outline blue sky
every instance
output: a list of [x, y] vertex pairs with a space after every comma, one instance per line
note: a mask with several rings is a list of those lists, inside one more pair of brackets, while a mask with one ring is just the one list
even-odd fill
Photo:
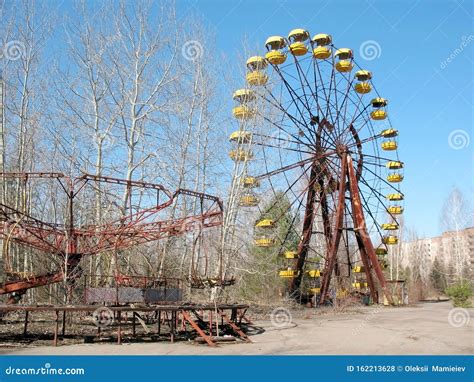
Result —
[[[201, 16], [217, 33], [217, 48], [230, 59], [240, 54], [243, 40], [260, 45], [260, 53], [264, 53], [264, 40], [271, 35], [286, 35], [292, 29], [300, 27], [309, 30], [311, 34], [330, 33], [336, 46], [353, 48], [358, 64], [373, 72], [373, 81], [379, 93], [389, 100], [389, 111], [392, 124], [400, 131], [399, 148], [400, 157], [405, 163], [405, 180], [402, 185], [405, 196], [405, 220], [408, 227], [415, 227], [421, 236], [433, 236], [440, 232], [440, 210], [452, 187], [457, 186], [472, 205], [474, 184], [473, 169], [473, 67], [474, 60], [473, 1], [305, 1], [276, 0], [272, 1], [229, 1], [191, 0], [177, 2], [178, 16], [192, 12]], [[377, 55], [368, 60], [361, 59], [360, 48], [366, 41], [375, 41], [380, 48]]]

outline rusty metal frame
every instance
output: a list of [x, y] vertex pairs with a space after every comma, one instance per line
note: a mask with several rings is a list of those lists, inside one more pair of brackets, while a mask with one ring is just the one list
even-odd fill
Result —
[[329, 287], [333, 271], [336, 263], [337, 253], [343, 228], [343, 222], [346, 194], [346, 180], [348, 180], [348, 190], [354, 224], [354, 230], [361, 257], [370, 291], [373, 301], [378, 302], [378, 294], [374, 278], [372, 272], [374, 272], [380, 286], [389, 303], [393, 303], [391, 295], [388, 289], [384, 274], [380, 265], [373, 245], [367, 230], [358, 184], [356, 171], [354, 170], [352, 157], [345, 151], [341, 155], [341, 174], [339, 180], [338, 198], [334, 228], [331, 233], [332, 240], [327, 256], [322, 276], [321, 289], [321, 293], [319, 304], [324, 304], [328, 297]]
[[[33, 172], [29, 173], [0, 173], [0, 179], [20, 179], [26, 181], [30, 179], [56, 179], [66, 194], [68, 209], [64, 224], [55, 224], [42, 221], [14, 208], [0, 203], [0, 238], [30, 247], [45, 253], [58, 256], [65, 262], [66, 271], [61, 270], [51, 273], [8, 282], [0, 287], [0, 294], [17, 292], [23, 294], [27, 289], [63, 281], [72, 275], [83, 256], [94, 255], [107, 251], [116, 251], [173, 236], [178, 236], [192, 230], [216, 227], [222, 225], [223, 206], [220, 198], [207, 194], [185, 189], [179, 189], [172, 193], [159, 184], [86, 174], [76, 178], [69, 177], [61, 173]], [[75, 212], [74, 199], [86, 184], [92, 182], [100, 182], [123, 185], [129, 188], [135, 187], [157, 190], [157, 204], [151, 208], [143, 209], [125, 216], [120, 219], [103, 224], [76, 227], [74, 218]], [[199, 200], [202, 209], [205, 200], [210, 204], [199, 214], [168, 220], [156, 220], [158, 213], [174, 204], [182, 196], [190, 196]], [[166, 201], [159, 202], [160, 192], [166, 196]]]
[[[181, 322], [181, 327], [186, 332], [185, 322], [189, 323], [199, 336], [210, 346], [215, 347], [216, 343], [213, 337], [213, 313], [217, 308], [218, 314], [241, 339], [246, 342], [252, 342], [239, 326], [249, 306], [244, 304], [182, 304], [180, 305], [158, 305], [137, 307], [133, 306], [112, 306], [108, 307], [116, 317], [116, 343], [120, 345], [123, 339], [123, 328], [124, 324], [122, 315], [132, 314], [132, 336], [136, 336], [135, 319], [138, 312], [153, 313], [157, 321], [157, 335], [161, 336], [162, 323], [168, 321], [170, 328], [169, 339], [172, 343], [176, 340], [177, 323]], [[73, 305], [67, 306], [63, 305], [49, 306], [7, 305], [0, 305], [0, 315], [16, 311], [25, 312], [25, 319], [22, 333], [25, 338], [28, 333], [28, 324], [31, 320], [31, 314], [35, 312], [50, 312], [54, 313], [52, 346], [57, 346], [60, 338], [66, 335], [66, 315], [81, 312], [93, 313], [98, 307], [94, 305]], [[198, 315], [198, 319], [207, 329], [202, 329], [190, 314]], [[199, 316], [196, 311], [209, 313], [209, 321], [205, 321], [203, 313]], [[62, 319], [62, 329], [60, 334], [59, 328]], [[97, 336], [101, 334], [100, 328], [97, 329]], [[230, 310], [230, 318], [226, 312]]]
[[321, 294], [320, 303], [323, 304], [329, 290], [330, 281], [333, 270], [336, 264], [337, 255], [343, 228], [343, 218], [344, 218], [346, 183], [345, 181], [347, 172], [347, 160], [346, 162], [347, 153], [342, 153], [341, 165], [341, 175], [339, 179], [338, 196], [334, 230], [331, 234], [331, 240], [329, 250], [327, 255], [322, 277], [321, 288]]

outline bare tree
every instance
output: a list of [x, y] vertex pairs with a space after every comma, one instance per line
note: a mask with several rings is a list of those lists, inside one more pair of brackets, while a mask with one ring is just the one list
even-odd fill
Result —
[[469, 272], [467, 271], [469, 267], [469, 244], [466, 238], [461, 232], [466, 228], [473, 225], [474, 211], [458, 187], [453, 187], [442, 208], [440, 224], [443, 230], [447, 231], [451, 238], [450, 258], [446, 259], [452, 272], [451, 278], [455, 280], [463, 280]]
[[[45, 119], [44, 106], [45, 101], [42, 91], [44, 84], [42, 63], [44, 47], [51, 31], [51, 24], [54, 17], [53, 12], [46, 17], [42, 11], [42, 6], [26, 0], [22, 2], [2, 4], [1, 11], [3, 39], [3, 58], [1, 62], [2, 84], [2, 120], [1, 143], [2, 171], [14, 171], [21, 172], [34, 170], [40, 161], [43, 144], [40, 128]], [[31, 200], [34, 190], [26, 187], [25, 182], [18, 180], [14, 183], [2, 184], [2, 202], [10, 204], [23, 213], [31, 213]], [[9, 272], [26, 273], [30, 272], [33, 267], [32, 252], [13, 245], [8, 254], [2, 254], [11, 256], [8, 262]]]

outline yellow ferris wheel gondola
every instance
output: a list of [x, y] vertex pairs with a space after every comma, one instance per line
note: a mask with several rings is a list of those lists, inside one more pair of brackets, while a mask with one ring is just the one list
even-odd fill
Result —
[[383, 223], [382, 225], [381, 223], [381, 228], [384, 230], [397, 230], [399, 227], [397, 223]]
[[239, 200], [239, 206], [246, 207], [254, 207], [258, 205], [259, 204], [259, 200], [258, 197], [252, 194], [245, 194], [247, 195], [242, 195]]
[[386, 105], [387, 106], [388, 102], [386, 99], [379, 97], [372, 99], [371, 103], [373, 107], [375, 110], [371, 112], [371, 118], [376, 121], [383, 120], [387, 118], [387, 113], [385, 110]]
[[229, 153], [229, 157], [234, 161], [238, 162], [242, 162], [247, 161], [252, 159], [254, 155], [252, 151], [243, 149], [234, 149], [236, 150], [231, 150]]
[[391, 193], [387, 195], [387, 200], [392, 201], [402, 201], [404, 198], [403, 194], [399, 193]]
[[236, 119], [248, 119], [254, 117], [256, 114], [256, 110], [249, 107], [250, 106], [244, 105], [240, 105], [235, 107], [232, 109], [232, 113]]
[[321, 271], [318, 269], [311, 269], [307, 271], [307, 273], [308, 277], [313, 278], [319, 278], [321, 275]]
[[386, 163], [386, 167], [391, 170], [398, 170], [404, 168], [404, 163], [400, 161], [389, 161]]
[[372, 89], [372, 87], [369, 81], [370, 81], [372, 77], [372, 73], [370, 71], [364, 70], [360, 70], [355, 73], [355, 76], [358, 81], [355, 85], [354, 88], [357, 93], [361, 94], [365, 94], [369, 93]]
[[390, 235], [388, 236], [384, 236], [382, 239], [382, 243], [388, 245], [393, 245], [398, 244], [398, 237], [394, 235]]
[[353, 65], [352, 61], [353, 57], [353, 53], [351, 49], [345, 48], [343, 48], [336, 51], [335, 56], [337, 60], [336, 65], [336, 70], [343, 73], [348, 72], [349, 72], [353, 69]]
[[396, 129], [390, 128], [388, 129], [386, 129], [381, 132], [381, 136], [385, 138], [393, 138], [397, 136], [398, 136], [398, 131]]
[[274, 246], [276, 244], [276, 240], [274, 238], [262, 236], [263, 237], [256, 238], [254, 241], [255, 245], [258, 247], [260, 247], [265, 248]]
[[265, 218], [260, 220], [255, 224], [255, 227], [260, 228], [273, 228], [275, 224], [274, 220], [272, 219]]
[[308, 48], [306, 42], [309, 38], [309, 32], [303, 29], [300, 28], [292, 30], [288, 36], [289, 43], [290, 41], [289, 49], [292, 54], [296, 56], [300, 56], [304, 55], [308, 52]]
[[255, 116], [257, 112], [255, 108], [250, 106], [248, 103], [254, 100], [256, 96], [254, 91], [250, 89], [237, 89], [233, 94], [233, 99], [239, 104], [232, 109], [233, 116], [238, 119], [247, 119], [251, 118]]
[[286, 251], [283, 253], [283, 257], [287, 259], [296, 259], [298, 256], [298, 252], [296, 251]]
[[286, 60], [286, 54], [281, 50], [286, 46], [286, 42], [284, 38], [280, 36], [271, 36], [266, 40], [265, 45], [268, 51], [265, 56], [268, 62], [274, 65], [279, 65], [283, 64]]
[[368, 283], [366, 282], [354, 282], [353, 284], [352, 282], [352, 287], [356, 289], [361, 289], [366, 288], [368, 287]]
[[279, 276], [282, 278], [293, 278], [297, 276], [298, 276], [299, 272], [297, 270], [289, 268], [289, 269], [280, 270], [279, 272]]
[[252, 138], [252, 134], [250, 132], [242, 130], [238, 131], [236, 131], [232, 133], [231, 134], [229, 137], [229, 141], [233, 142], [242, 143], [250, 143]]
[[243, 103], [254, 100], [256, 96], [254, 90], [248, 89], [242, 88], [244, 89], [239, 89], [234, 92], [232, 98], [237, 101], [241, 103]]
[[386, 141], [382, 142], [381, 147], [383, 150], [388, 151], [392, 151], [397, 150], [398, 146], [397, 142], [392, 140], [388, 140], [390, 141]]
[[246, 64], [247, 66], [248, 72], [246, 76], [247, 83], [252, 86], [258, 86], [265, 85], [268, 80], [268, 75], [264, 72], [267, 66], [267, 62], [264, 57], [258, 56], [253, 56], [248, 59]]
[[242, 184], [244, 188], [256, 188], [260, 186], [260, 183], [258, 179], [252, 176], [246, 176], [242, 178], [241, 183]]
[[403, 213], [403, 207], [398, 205], [394, 205], [396, 206], [391, 206], [387, 208], [387, 210], [390, 214], [395, 215], [399, 215]]
[[325, 60], [331, 57], [332, 52], [330, 45], [332, 42], [332, 37], [328, 34], [316, 34], [312, 39], [313, 45], [316, 44], [316, 46], [313, 50], [313, 58], [320, 60]]
[[397, 183], [401, 182], [404, 178], [404, 176], [400, 173], [398, 173], [394, 172], [396, 173], [392, 173], [388, 175], [387, 176], [387, 181], [391, 183]]

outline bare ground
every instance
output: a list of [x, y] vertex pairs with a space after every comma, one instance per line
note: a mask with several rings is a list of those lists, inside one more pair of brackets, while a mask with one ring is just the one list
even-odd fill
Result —
[[0, 344], [0, 352], [4, 354], [47, 355], [131, 355], [188, 354], [192, 355], [257, 354], [435, 354], [472, 354], [474, 349], [474, 309], [455, 311], [450, 324], [449, 315], [453, 314], [451, 302], [417, 304], [416, 306], [392, 308], [374, 307], [366, 307], [346, 312], [328, 312], [324, 314], [313, 314], [311, 310], [303, 314], [296, 312], [295, 317], [291, 323], [282, 327], [275, 327], [270, 320], [261, 320], [253, 323], [261, 329], [250, 336], [253, 343], [243, 343], [221, 344], [215, 348], [188, 342], [179, 342], [172, 344], [166, 342], [110, 344], [80, 344], [57, 346], [36, 346], [20, 347], [9, 344]]

